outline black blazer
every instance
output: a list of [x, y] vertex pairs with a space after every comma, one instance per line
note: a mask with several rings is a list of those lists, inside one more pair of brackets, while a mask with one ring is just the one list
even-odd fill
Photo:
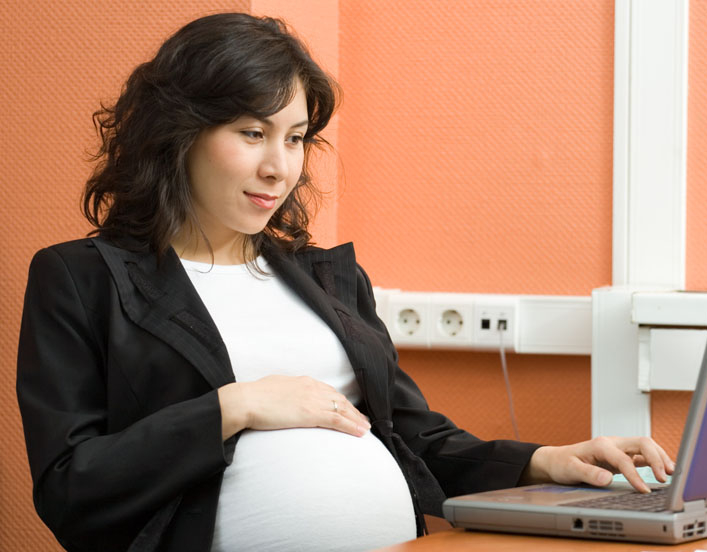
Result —
[[[222, 474], [232, 459], [239, 435], [222, 442], [220, 411], [216, 389], [235, 380], [226, 349], [211, 318], [173, 250], [159, 264], [152, 254], [128, 251], [97, 237], [60, 244], [37, 252], [30, 267], [19, 343], [17, 388], [33, 482], [36, 511], [67, 551], [209, 551]], [[351, 243], [328, 250], [312, 248], [291, 256], [268, 244], [263, 252], [274, 272], [316, 312], [339, 338], [351, 362], [362, 392], [363, 404], [357, 405], [372, 420], [372, 430], [397, 460], [410, 486], [419, 520], [421, 512], [440, 515], [443, 497], [516, 484], [536, 445], [506, 441], [482, 441], [458, 428], [443, 415], [430, 411], [418, 388], [397, 365], [397, 354], [384, 325], [376, 315], [372, 289], [366, 274], [356, 263]]]

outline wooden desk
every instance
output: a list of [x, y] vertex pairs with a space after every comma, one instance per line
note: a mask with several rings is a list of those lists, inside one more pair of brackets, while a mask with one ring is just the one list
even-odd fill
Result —
[[452, 529], [431, 534], [413, 541], [381, 549], [376, 552], [454, 552], [458, 551], [473, 552], [525, 552], [529, 551], [556, 552], [596, 551], [607, 552], [641, 552], [645, 551], [658, 552], [693, 552], [697, 550], [707, 550], [707, 539], [700, 540], [673, 546], [635, 543], [614, 542], [604, 541], [516, 535], [476, 532], [467, 532], [462, 529]]

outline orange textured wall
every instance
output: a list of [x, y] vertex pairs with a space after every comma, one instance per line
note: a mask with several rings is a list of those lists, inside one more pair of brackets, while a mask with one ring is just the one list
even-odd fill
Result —
[[[432, 409], [448, 414], [458, 426], [468, 429], [481, 438], [488, 439], [502, 438], [513, 439], [514, 435], [509, 413], [508, 401], [498, 353], [472, 353], [456, 351], [422, 351], [400, 350], [400, 363], [421, 387]], [[588, 438], [591, 433], [590, 404], [590, 373], [586, 368], [586, 357], [558, 356], [507, 355], [508, 366], [520, 439], [545, 444], [565, 444]]]
[[[388, 1], [384, 10], [376, 0], [341, 1], [340, 79], [345, 89], [339, 140], [343, 167], [338, 233], [341, 241], [354, 240], [360, 261], [378, 286], [412, 290], [503, 293], [589, 294], [593, 288], [611, 283], [612, 130], [613, 105], [613, 0], [566, 2], [559, 0], [528, 1], [466, 0], [444, 2], [444, 7], [422, 0]], [[433, 407], [449, 414], [460, 425], [483, 437], [513, 437], [499, 355], [436, 351], [402, 351], [400, 364], [417, 380]], [[590, 363], [588, 357], [508, 356], [521, 438], [555, 444], [590, 437]]]
[[339, 207], [339, 239], [354, 239], [361, 262], [374, 271], [377, 285], [412, 290], [506, 293], [589, 294], [593, 288], [611, 283], [612, 133], [613, 99], [613, 0], [566, 1], [562, 0], [461, 0], [436, 3], [423, 0], [358, 0], [341, 2], [341, 38], [340, 77], [345, 90], [340, 139], [344, 176]]

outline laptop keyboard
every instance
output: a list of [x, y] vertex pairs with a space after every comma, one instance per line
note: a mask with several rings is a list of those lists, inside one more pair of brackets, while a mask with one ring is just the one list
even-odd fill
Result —
[[565, 503], [562, 505], [568, 507], [581, 507], [602, 509], [623, 510], [653, 512], [658, 512], [666, 510], [666, 500], [668, 487], [655, 489], [649, 494], [644, 494], [637, 492], [633, 492], [619, 495], [603, 496], [591, 499]]

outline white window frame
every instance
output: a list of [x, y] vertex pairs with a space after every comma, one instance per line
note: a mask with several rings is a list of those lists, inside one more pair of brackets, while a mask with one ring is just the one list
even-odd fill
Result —
[[639, 369], [639, 325], [633, 322], [631, 312], [633, 294], [640, 290], [682, 290], [685, 286], [686, 169], [689, 0], [615, 0], [615, 9], [613, 251], [612, 287], [595, 290], [593, 294], [592, 399], [592, 434], [651, 435], [650, 396], [638, 389]]

